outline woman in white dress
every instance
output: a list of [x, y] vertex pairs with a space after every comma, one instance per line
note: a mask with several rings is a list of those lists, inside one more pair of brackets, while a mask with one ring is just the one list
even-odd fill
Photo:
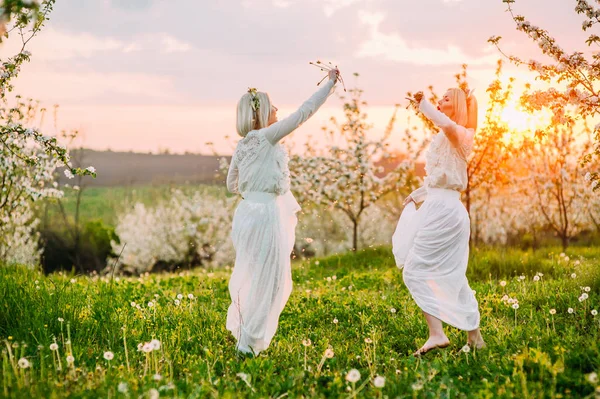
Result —
[[291, 293], [292, 283], [290, 256], [295, 242], [296, 213], [301, 209], [290, 191], [290, 182], [287, 151], [279, 142], [314, 114], [332, 93], [339, 74], [338, 69], [329, 72], [329, 80], [296, 111], [281, 121], [277, 120], [277, 108], [273, 106], [267, 94], [251, 88], [240, 100], [237, 107], [237, 131], [242, 138], [238, 143], [232, 158], [227, 178], [227, 187], [230, 192], [241, 194], [243, 199], [238, 206], [234, 215], [231, 235], [236, 253], [235, 265], [229, 284], [229, 289], [232, 302], [228, 310], [226, 327], [237, 340], [236, 348], [243, 353], [258, 353], [267, 349], [277, 329], [279, 317]]
[[[477, 301], [467, 281], [466, 272], [469, 254], [470, 220], [467, 212], [460, 199], [460, 193], [467, 188], [467, 158], [472, 150], [477, 121], [477, 102], [473, 96], [458, 88], [447, 90], [436, 108], [423, 98], [423, 92], [416, 93], [413, 101], [418, 103], [420, 111], [441, 130], [434, 137], [426, 155], [426, 177], [423, 186], [411, 193], [404, 202], [405, 206], [393, 238], [393, 249], [398, 267], [404, 267], [403, 274], [404, 281], [414, 299], [423, 312], [429, 328], [429, 339], [414, 355], [420, 355], [432, 349], [449, 346], [449, 340], [444, 332], [442, 322], [468, 332], [467, 344], [479, 349], [485, 345], [479, 329], [480, 316]], [[422, 202], [421, 207], [416, 211], [415, 204]]]

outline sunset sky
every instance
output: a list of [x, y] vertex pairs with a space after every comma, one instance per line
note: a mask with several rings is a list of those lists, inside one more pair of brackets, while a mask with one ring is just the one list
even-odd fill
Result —
[[[452, 85], [462, 63], [469, 63], [470, 81], [483, 102], [485, 90], [492, 78], [499, 53], [486, 42], [491, 35], [503, 35], [503, 48], [516, 55], [540, 59], [539, 52], [525, 35], [517, 31], [501, 0], [120, 0], [58, 0], [50, 21], [40, 35], [31, 42], [32, 62], [24, 67], [15, 85], [18, 93], [40, 100], [46, 108], [59, 103], [58, 125], [60, 129], [80, 129], [84, 146], [97, 149], [156, 151], [167, 148], [174, 152], [209, 152], [205, 143], [212, 140], [221, 153], [231, 152], [230, 144], [223, 137], [230, 134], [235, 140], [235, 108], [237, 101], [249, 86], [268, 92], [283, 118], [314, 92], [322, 74], [307, 62], [318, 59], [331, 61], [339, 65], [348, 86], [354, 85], [353, 72], [361, 73], [357, 84], [364, 89], [375, 137], [381, 134], [395, 103], [404, 103], [405, 91], [424, 89], [430, 84], [441, 90]], [[575, 0], [519, 0], [513, 7], [532, 22], [549, 30], [567, 51], [582, 50], [585, 36], [580, 27], [583, 19], [574, 12]], [[321, 135], [320, 127], [333, 115], [340, 115], [342, 100], [332, 98], [317, 115], [297, 131], [288, 143], [298, 148], [307, 137]], [[0, 50], [3, 58], [11, 54], [19, 44], [10, 39]], [[397, 145], [406, 120], [403, 112], [392, 138]], [[524, 70], [511, 67], [506, 72], [523, 80], [531, 76]]]

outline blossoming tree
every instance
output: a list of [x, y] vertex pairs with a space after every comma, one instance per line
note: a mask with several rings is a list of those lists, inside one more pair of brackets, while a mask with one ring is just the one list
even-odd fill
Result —
[[[3, 2], [0, 14], [0, 28], [3, 32], [5, 39], [20, 40], [21, 48], [17, 55], [0, 60], [0, 260], [34, 264], [39, 256], [34, 230], [35, 225], [30, 208], [31, 202], [47, 196], [60, 195], [59, 191], [52, 186], [53, 172], [59, 164], [67, 167], [66, 172], [67, 176], [82, 175], [95, 175], [95, 171], [92, 167], [85, 169], [72, 167], [66, 148], [58, 143], [57, 138], [44, 135], [34, 126], [39, 121], [36, 117], [44, 114], [44, 110], [38, 108], [36, 103], [10, 94], [14, 89], [12, 81], [19, 74], [21, 66], [30, 59], [31, 55], [26, 49], [28, 42], [35, 37], [43, 26], [53, 8], [55, 0], [48, 0], [41, 2], [8, 0]], [[10, 254], [20, 253], [19, 257]]]
[[[562, 48], [557, 41], [548, 31], [529, 22], [525, 16], [515, 14], [513, 8], [514, 0], [501, 0], [506, 4], [518, 30], [525, 33], [551, 61], [546, 63], [535, 60], [525, 60], [512, 55], [504, 55], [516, 65], [524, 65], [537, 74], [536, 79], [546, 83], [546, 88], [534, 90], [530, 88], [522, 95], [521, 102], [530, 111], [548, 109], [553, 113], [552, 125], [571, 125], [582, 119], [597, 116], [600, 111], [600, 85], [600, 53], [589, 51], [576, 51], [569, 53]], [[583, 14], [582, 30], [587, 31], [600, 22], [600, 9], [591, 5], [588, 0], [574, 0], [576, 14]], [[595, 126], [593, 133], [595, 140], [594, 146], [582, 158], [583, 164], [590, 164], [594, 157], [600, 157], [600, 124]], [[598, 189], [600, 177], [598, 170], [592, 170], [589, 181], [594, 191]], [[588, 47], [600, 45], [600, 37], [595, 33], [590, 33], [585, 43]], [[503, 53], [500, 44], [501, 36], [495, 36], [488, 39]], [[543, 129], [538, 132], [540, 137], [545, 133]]]
[[[367, 103], [361, 99], [364, 90], [356, 88], [349, 90], [350, 96], [344, 104], [345, 121], [339, 122], [332, 117], [333, 128], [328, 130], [331, 141], [324, 149], [317, 150], [308, 142], [305, 154], [292, 157], [290, 164], [292, 175], [292, 189], [299, 201], [304, 204], [315, 204], [344, 214], [352, 226], [352, 251], [358, 250], [360, 221], [365, 211], [388, 193], [402, 191], [406, 196], [417, 183], [412, 166], [409, 162], [403, 162], [382, 177], [377, 176], [382, 172], [383, 167], [377, 167], [377, 162], [390, 156], [389, 147], [389, 139], [396, 121], [396, 108], [385, 130], [383, 138], [377, 141], [369, 139], [368, 134], [371, 126], [367, 121], [367, 115], [362, 109]], [[339, 146], [335, 141], [342, 141]]]

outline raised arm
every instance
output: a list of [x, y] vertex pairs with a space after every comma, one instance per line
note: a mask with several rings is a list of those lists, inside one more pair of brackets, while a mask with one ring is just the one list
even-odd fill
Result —
[[427, 100], [421, 100], [419, 106], [420, 111], [430, 120], [443, 131], [446, 136], [456, 149], [461, 149], [461, 144], [466, 134], [466, 128], [457, 124], [442, 112], [438, 110]]
[[300, 108], [289, 116], [282, 120], [275, 123], [264, 129], [264, 134], [268, 141], [274, 145], [292, 132], [308, 119], [322, 106], [329, 96], [333, 93], [333, 89], [336, 81], [335, 79], [329, 79], [322, 87], [300, 106]]
[[227, 182], [226, 180], [228, 190], [232, 193], [239, 194], [239, 190], [238, 183], [239, 173], [237, 165], [235, 161], [235, 157], [232, 157], [229, 168], [227, 178]]

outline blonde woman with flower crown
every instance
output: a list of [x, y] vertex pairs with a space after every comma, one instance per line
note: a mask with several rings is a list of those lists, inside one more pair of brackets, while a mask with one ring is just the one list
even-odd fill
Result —
[[236, 347], [240, 352], [257, 354], [268, 348], [277, 328], [279, 317], [291, 293], [292, 283], [290, 256], [295, 242], [296, 213], [301, 209], [290, 191], [290, 178], [288, 166], [288, 155], [280, 141], [291, 133], [316, 112], [332, 93], [340, 72], [336, 68], [329, 71], [329, 80], [296, 111], [281, 121], [277, 121], [277, 110], [266, 93], [250, 89], [240, 100], [237, 107], [237, 131], [242, 138], [238, 143], [232, 158], [227, 178], [227, 187], [230, 192], [241, 194], [243, 199], [235, 211], [231, 235], [236, 253], [235, 265], [229, 284], [229, 289], [232, 302], [228, 310], [226, 327], [238, 341]]
[[[417, 92], [412, 100], [423, 114], [440, 129], [433, 139], [426, 155], [426, 177], [423, 186], [409, 195], [404, 202], [405, 207], [393, 238], [393, 249], [397, 265], [404, 268], [403, 273], [404, 282], [417, 304], [423, 311], [429, 330], [429, 338], [421, 348], [416, 351], [414, 355], [421, 355], [432, 349], [445, 347], [449, 345], [442, 323], [467, 331], [467, 345], [480, 349], [485, 345], [479, 329], [480, 317], [477, 301], [468, 283], [466, 276], [469, 253], [470, 221], [468, 214], [460, 199], [461, 193], [467, 186], [467, 159], [472, 150], [477, 121], [477, 103], [473, 94], [458, 88], [448, 90], [438, 104], [437, 110], [430, 102], [423, 100], [423, 92]], [[414, 205], [423, 202], [418, 211]]]

